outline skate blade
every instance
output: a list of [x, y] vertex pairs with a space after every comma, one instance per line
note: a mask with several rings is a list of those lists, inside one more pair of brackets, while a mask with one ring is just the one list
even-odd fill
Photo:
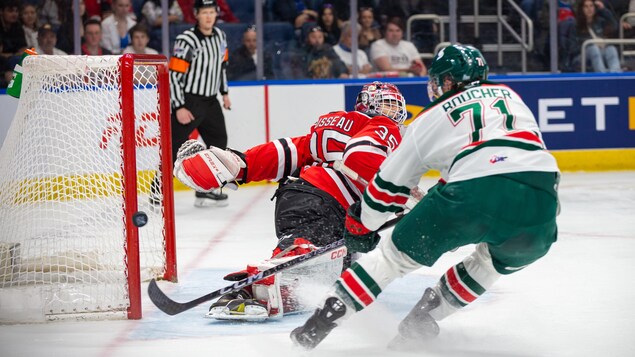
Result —
[[194, 206], [199, 208], [218, 207], [224, 207], [228, 205], [229, 204], [227, 199], [223, 200], [216, 200], [204, 198], [196, 198], [194, 204]]
[[420, 350], [425, 344], [425, 340], [417, 339], [406, 338], [399, 334], [398, 334], [388, 343], [387, 347], [389, 350], [398, 351], [405, 351]]

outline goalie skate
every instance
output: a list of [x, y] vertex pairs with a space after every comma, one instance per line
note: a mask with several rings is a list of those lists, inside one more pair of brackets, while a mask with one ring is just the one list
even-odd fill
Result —
[[221, 191], [223, 190], [218, 189], [210, 192], [196, 192], [196, 197], [194, 205], [199, 208], [208, 207], [223, 207], [229, 205], [227, 200], [228, 196]]
[[206, 317], [221, 320], [237, 320], [253, 322], [265, 321], [269, 316], [269, 312], [266, 306], [259, 302], [252, 299], [250, 294], [244, 290], [233, 292], [223, 295], [218, 301], [211, 305]]

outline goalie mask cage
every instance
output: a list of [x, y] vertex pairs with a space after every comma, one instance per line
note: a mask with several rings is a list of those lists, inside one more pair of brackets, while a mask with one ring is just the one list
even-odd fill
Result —
[[[159, 55], [125, 55], [121, 56], [30, 56], [24, 59], [22, 91], [17, 112], [0, 152], [0, 322], [33, 322], [69, 318], [141, 318], [141, 281], [156, 278], [176, 281], [170, 130], [169, 83], [166, 58]], [[147, 225], [137, 228], [131, 217], [138, 211], [146, 212]]]

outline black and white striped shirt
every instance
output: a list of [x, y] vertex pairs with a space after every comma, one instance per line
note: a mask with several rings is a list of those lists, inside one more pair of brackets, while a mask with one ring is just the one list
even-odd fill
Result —
[[214, 96], [219, 93], [226, 94], [228, 90], [226, 73], [227, 55], [227, 44], [226, 35], [219, 27], [214, 27], [211, 35], [205, 36], [198, 28], [192, 27], [176, 37], [173, 53], [169, 66], [170, 72], [171, 104], [174, 109], [179, 109], [185, 105], [185, 93], [203, 96]]

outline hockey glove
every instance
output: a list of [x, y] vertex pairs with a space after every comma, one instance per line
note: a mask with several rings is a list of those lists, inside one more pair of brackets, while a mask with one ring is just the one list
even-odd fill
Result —
[[345, 244], [349, 252], [360, 252], [365, 253], [375, 248], [381, 238], [376, 231], [372, 231], [365, 227], [361, 221], [360, 214], [361, 216], [361, 202], [358, 201], [349, 207], [345, 221], [345, 227], [346, 229], [344, 233]]
[[[237, 185], [235, 181], [241, 169], [246, 168], [245, 162], [236, 154], [230, 150], [224, 150], [212, 146], [210, 149], [197, 151], [196, 145], [189, 144], [186, 142], [179, 150], [181, 157], [177, 154], [177, 159], [174, 166], [173, 174], [183, 183], [189, 187], [199, 192], [209, 192], [215, 189], [226, 186], [231, 189], [236, 189]], [[185, 145], [189, 145], [189, 147], [184, 149]], [[190, 152], [195, 152], [188, 156]]]
[[185, 158], [193, 155], [197, 153], [206, 149], [205, 145], [203, 145], [199, 140], [189, 139], [179, 147], [177, 154], [177, 160], [181, 160]]

